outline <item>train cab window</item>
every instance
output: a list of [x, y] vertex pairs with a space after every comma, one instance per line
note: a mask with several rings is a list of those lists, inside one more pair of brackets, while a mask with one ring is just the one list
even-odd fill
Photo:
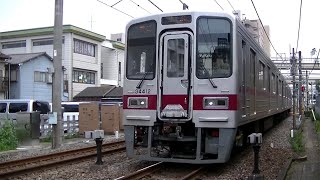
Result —
[[156, 47], [156, 21], [147, 21], [137, 24], [133, 25], [128, 29], [127, 44], [127, 64], [126, 75], [128, 79], [134, 79], [139, 80], [144, 79], [149, 80], [154, 79], [155, 75], [155, 71]]
[[196, 65], [197, 71], [197, 76], [199, 79], [216, 78], [223, 78], [231, 76], [232, 72], [231, 46], [232, 43], [231, 38], [231, 22], [226, 19], [218, 18], [214, 18], [200, 17], [197, 21], [197, 60]]

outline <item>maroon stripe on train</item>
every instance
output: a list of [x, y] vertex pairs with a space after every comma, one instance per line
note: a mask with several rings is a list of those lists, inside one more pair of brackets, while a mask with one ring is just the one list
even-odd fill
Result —
[[[237, 107], [238, 103], [237, 100], [237, 96], [236, 94], [230, 95], [223, 95], [219, 94], [213, 95], [207, 94], [209, 95], [194, 95], [193, 98], [193, 109], [196, 110], [235, 110], [239, 109]], [[222, 109], [204, 109], [203, 106], [203, 98], [206, 97], [228, 97], [229, 99], [229, 104], [228, 108]]]
[[[150, 110], [156, 110], [157, 106], [157, 95], [124, 95], [123, 98], [123, 109], [131, 109]], [[214, 109], [204, 109], [203, 106], [203, 98], [206, 97], [228, 97], [229, 99], [229, 107], [225, 109], [216, 109], [219, 110], [237, 110], [237, 95], [218, 95], [220, 94], [213, 95], [207, 94], [209, 95], [194, 95], [193, 98], [193, 110], [216, 110]], [[185, 109], [187, 108], [187, 104], [186, 106], [184, 102], [185, 95], [165, 95], [161, 98], [163, 98], [162, 108], [163, 108], [168, 104], [181, 104], [181, 106]], [[128, 108], [128, 98], [131, 97], [148, 97], [148, 108], [144, 109], [136, 108]]]
[[[123, 109], [131, 109], [148, 110], [156, 110], [157, 104], [157, 95], [124, 95], [123, 98]], [[128, 108], [128, 98], [131, 97], [148, 97], [148, 108], [144, 109], [138, 108]]]

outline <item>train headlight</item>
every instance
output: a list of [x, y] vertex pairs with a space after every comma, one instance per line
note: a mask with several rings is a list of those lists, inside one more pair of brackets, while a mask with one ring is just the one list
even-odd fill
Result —
[[128, 108], [148, 108], [148, 97], [129, 97], [128, 100]]
[[206, 109], [227, 109], [229, 105], [229, 98], [227, 97], [204, 97], [203, 100], [203, 108]]

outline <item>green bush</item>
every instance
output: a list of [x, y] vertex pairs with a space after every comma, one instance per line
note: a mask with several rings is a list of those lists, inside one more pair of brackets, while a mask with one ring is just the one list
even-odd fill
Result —
[[299, 130], [294, 133], [294, 137], [290, 139], [290, 142], [292, 147], [294, 151], [294, 152], [299, 153], [304, 152], [303, 134], [301, 130]]
[[13, 149], [17, 148], [18, 144], [18, 141], [15, 128], [13, 124], [13, 123], [8, 120], [6, 120], [4, 124], [0, 129], [0, 151], [12, 150]]

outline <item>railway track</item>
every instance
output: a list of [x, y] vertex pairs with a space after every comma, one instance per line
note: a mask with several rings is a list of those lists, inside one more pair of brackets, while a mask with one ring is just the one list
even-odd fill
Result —
[[[89, 147], [65, 151], [43, 155], [22, 159], [4, 162], [0, 163], [0, 178], [6, 178], [10, 177], [29, 173], [33, 171], [54, 166], [71, 162], [79, 161], [96, 156], [96, 146], [91, 146]], [[102, 154], [104, 155], [113, 153], [125, 150], [125, 146], [124, 141], [117, 141], [119, 142], [108, 143], [102, 145]]]
[[[132, 173], [115, 179], [116, 180], [135, 180], [142, 179], [149, 176], [153, 174], [157, 171], [161, 171], [168, 163], [160, 162], [154, 164], [136, 171]], [[205, 170], [206, 166], [199, 166], [201, 167], [194, 168], [188, 173], [185, 176], [185, 174], [180, 178], [177, 179], [181, 180], [190, 180], [194, 179], [198, 176]]]

